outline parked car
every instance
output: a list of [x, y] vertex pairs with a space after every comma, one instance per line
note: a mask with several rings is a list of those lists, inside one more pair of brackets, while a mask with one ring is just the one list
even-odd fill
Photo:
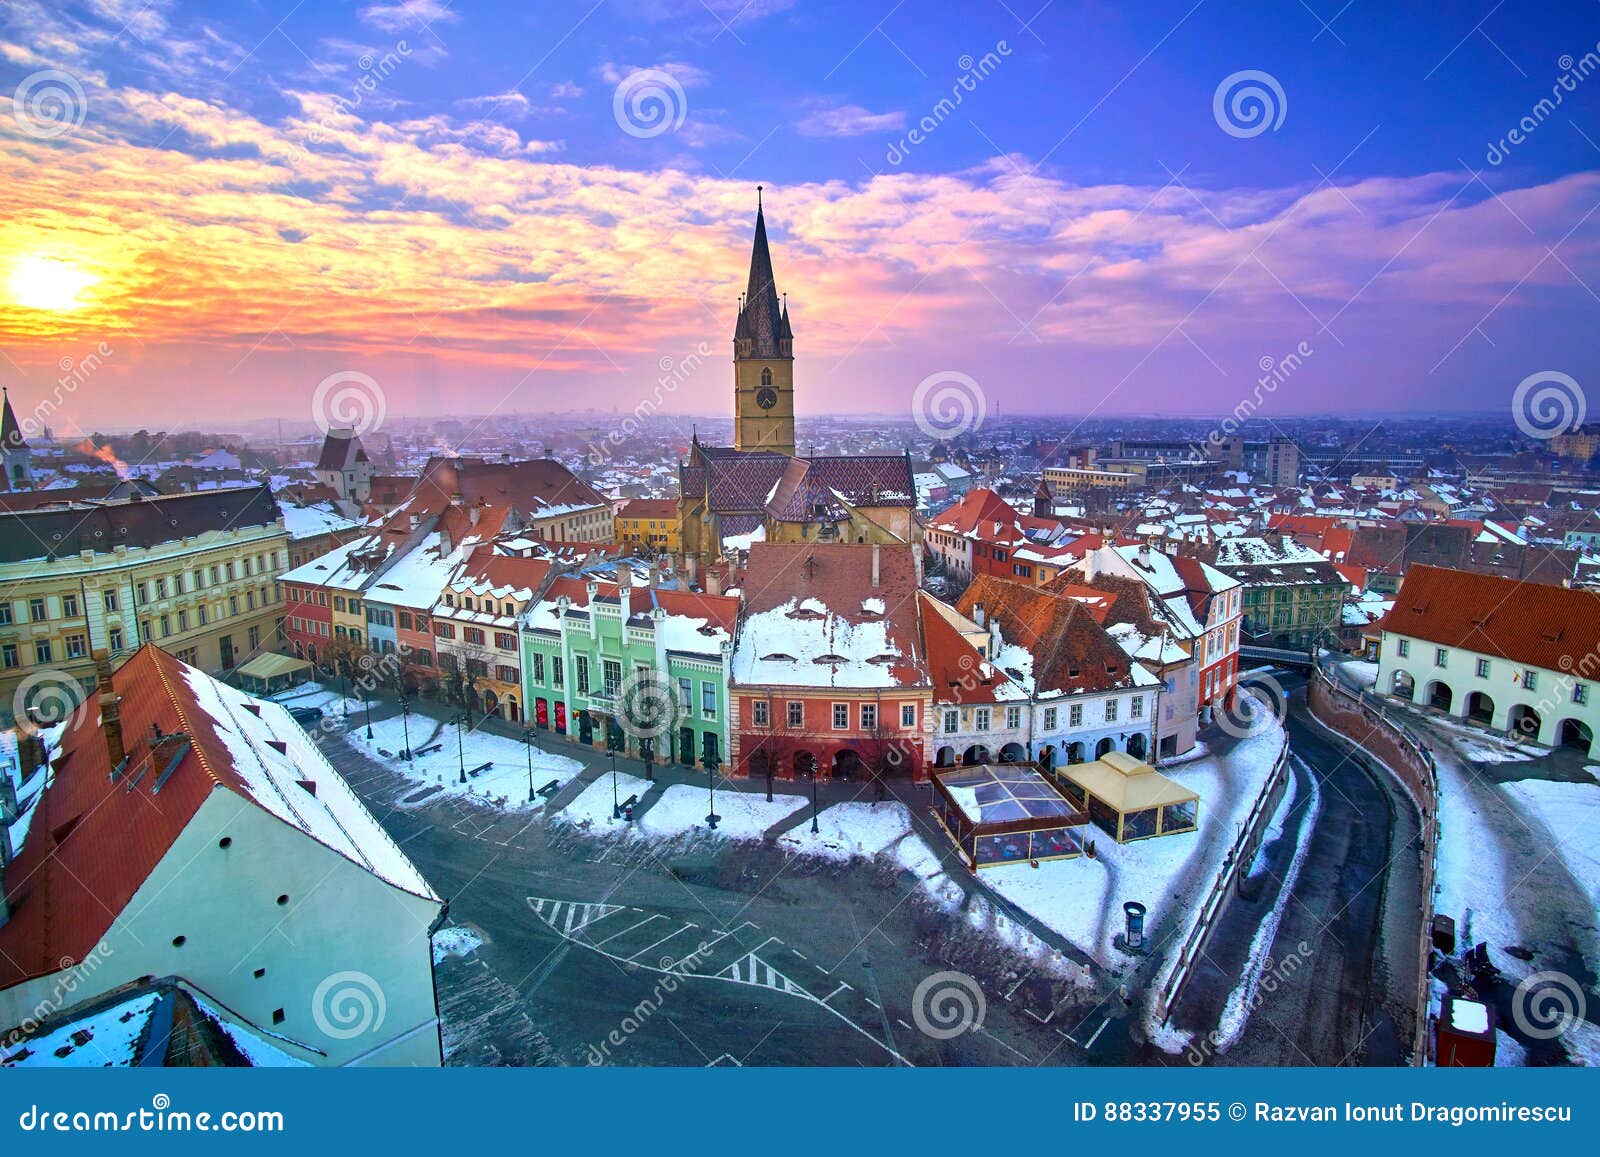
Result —
[[289, 714], [294, 721], [304, 728], [309, 728], [317, 724], [322, 720], [324, 713], [321, 708], [304, 706], [288, 708]]

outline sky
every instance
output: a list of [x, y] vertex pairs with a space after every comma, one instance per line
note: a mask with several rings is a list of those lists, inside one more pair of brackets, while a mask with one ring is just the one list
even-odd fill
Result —
[[733, 321], [761, 184], [779, 288], [790, 296], [799, 413], [906, 413], [927, 402], [924, 383], [957, 381], [987, 413], [1224, 414], [1250, 398], [1267, 412], [1502, 410], [1529, 375], [1560, 373], [1592, 392], [1600, 367], [1600, 3], [1302, 1], [1276, 3], [854, 0], [383, 0], [334, 4], [315, 0], [10, 0], [0, 8], [0, 375], [21, 410], [46, 400], [53, 426], [88, 430], [276, 417], [327, 422], [329, 399], [354, 382], [394, 416], [598, 409], [726, 412]]

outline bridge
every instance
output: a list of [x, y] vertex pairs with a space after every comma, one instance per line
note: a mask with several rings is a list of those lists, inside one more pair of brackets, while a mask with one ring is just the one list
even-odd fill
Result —
[[1315, 666], [1315, 659], [1310, 652], [1293, 649], [1242, 645], [1238, 648], [1240, 660], [1310, 670]]

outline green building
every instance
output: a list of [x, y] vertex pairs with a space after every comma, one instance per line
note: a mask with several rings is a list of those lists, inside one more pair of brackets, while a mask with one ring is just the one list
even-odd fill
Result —
[[535, 725], [584, 744], [686, 766], [719, 767], [726, 763], [729, 737], [728, 682], [732, 640], [739, 599], [635, 585], [626, 566], [619, 571], [620, 583], [568, 576], [556, 578], [521, 618], [522, 688], [530, 719]]
[[1248, 643], [1306, 651], [1317, 645], [1338, 649], [1344, 602], [1351, 589], [1349, 583], [1325, 557], [1282, 534], [1267, 537], [1222, 539], [1218, 544], [1215, 568], [1242, 583], [1242, 631]]

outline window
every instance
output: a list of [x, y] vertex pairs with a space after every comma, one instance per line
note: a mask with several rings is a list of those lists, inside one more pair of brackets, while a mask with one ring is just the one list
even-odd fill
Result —
[[1588, 685], [1580, 682], [1573, 685], [1571, 697], [1573, 703], [1582, 705], [1589, 703]]
[[532, 678], [535, 683], [542, 684], [545, 679], [545, 657], [541, 654], [535, 652], [532, 656]]
[[260, 627], [258, 625], [249, 627], [247, 634], [247, 645], [249, 650], [254, 651], [258, 649], [260, 645]]
[[[8, 602], [0, 602], [0, 626], [9, 625], [13, 623], [12, 612], [12, 604]], [[108, 610], [115, 608], [107, 607]]]
[[763, 700], [753, 700], [752, 705], [752, 725], [759, 727], [768, 727], [770, 722], [769, 704]]
[[715, 719], [717, 712], [717, 700], [715, 684], [709, 681], [701, 681], [701, 708], [703, 719]]
[[514, 634], [503, 632], [497, 632], [495, 638], [496, 645], [499, 649], [507, 651], [515, 651], [517, 646], [516, 637]]
[[157, 578], [154, 583], [155, 599], [159, 600], [164, 599], [168, 596], [168, 587], [166, 578]]
[[50, 640], [40, 640], [35, 642], [35, 662], [41, 664], [49, 664], [52, 660], [52, 650]]
[[44, 621], [47, 617], [46, 600], [42, 596], [29, 599], [29, 612], [31, 621]]
[[1021, 710], [1020, 706], [1008, 706], [1006, 709], [1006, 729], [1015, 730], [1021, 726]]
[[564, 685], [563, 662], [561, 656], [551, 656], [551, 686], [556, 689], [561, 689]]
[[1144, 700], [1142, 696], [1134, 696], [1130, 701], [1130, 718], [1135, 719], [1142, 719], [1144, 716]]
[[1537, 691], [1537, 672], [1531, 669], [1524, 671], [1522, 682], [1524, 689], [1531, 691]]
[[200, 625], [206, 625], [208, 618], [208, 608], [203, 604], [197, 607], [197, 620]]
[[849, 729], [849, 705], [845, 703], [834, 703], [832, 707], [832, 725], [834, 729], [839, 730]]
[[0, 644], [0, 668], [8, 670], [17, 668], [20, 664], [18, 649], [17, 645], [13, 643]]
[[1400, 658], [1408, 657], [1410, 653], [1410, 641], [1407, 639], [1399, 639], [1397, 642], [1397, 653]]
[[1448, 660], [1448, 652], [1446, 648], [1435, 648], [1434, 659], [1434, 666], [1438, 668], [1443, 668], [1447, 666]]
[[878, 710], [876, 704], [863, 703], [860, 707], [860, 726], [863, 731], [871, 731], [876, 729], [878, 721]]
[[189, 618], [187, 610], [179, 610], [177, 614], [178, 628], [180, 632], [185, 631], [189, 629]]
[[991, 721], [991, 709], [987, 706], [976, 708], [974, 712], [974, 729], [978, 731], [985, 731], [989, 730]]
[[1047, 731], [1052, 731], [1056, 729], [1058, 720], [1058, 709], [1054, 707], [1050, 707], [1045, 709], [1043, 713], [1043, 728]]
[[678, 697], [680, 710], [686, 713], [692, 711], [693, 680], [686, 677], [679, 677], [678, 682]]
[[429, 628], [429, 620], [427, 615], [422, 613], [417, 613], [414, 619], [415, 627], [414, 629], [420, 632], [427, 632]]
[[917, 709], [915, 704], [902, 704], [901, 709], [901, 728], [914, 728], [916, 724]]
[[1479, 658], [1476, 662], [1476, 675], [1480, 678], [1488, 678], [1490, 674], [1490, 660], [1483, 658]]
[[333, 599], [334, 606], [333, 607], [334, 610], [341, 613], [346, 611], [346, 599], [342, 596], [335, 595]]
[[953, 734], [959, 730], [959, 712], [955, 710], [947, 710], [944, 713], [943, 728], [944, 734]]
[[411, 614], [405, 610], [398, 612], [398, 624], [400, 629], [410, 630], [413, 629], [413, 622]]
[[1106, 722], [1115, 722], [1119, 717], [1119, 701], [1115, 699], [1110, 699], [1105, 702], [1105, 718]]
[[159, 617], [160, 633], [162, 637], [168, 637], [171, 633], [171, 616], [163, 614]]
[[70, 594], [62, 594], [62, 612], [64, 617], [74, 618], [80, 614], [78, 595]]
[[463, 627], [462, 632], [463, 641], [467, 644], [476, 645], [482, 645], [485, 641], [485, 634], [480, 628], [472, 627]]
[[434, 625], [434, 632], [437, 637], [442, 638], [451, 639], [455, 638], [455, 630], [452, 624], [437, 621]]
[[123, 630], [119, 627], [114, 627], [109, 629], [108, 633], [110, 649], [114, 652], [120, 651], [124, 648], [123, 635]]
[[1069, 706], [1069, 727], [1081, 727], [1083, 723], [1083, 704], [1073, 704]]
[[519, 682], [519, 673], [516, 667], [500, 664], [495, 666], [495, 678], [504, 683], [515, 684]]
[[[111, 590], [103, 592], [103, 609], [107, 612], [115, 612], [120, 610], [118, 592]], [[2, 621], [9, 622], [10, 612], [9, 604], [2, 604], [0, 608], [0, 612], [4, 616]]]
[[787, 726], [793, 729], [801, 728], [804, 724], [804, 704], [800, 701], [788, 701], [787, 706]]
[[588, 695], [590, 687], [588, 656], [580, 655], [575, 657], [575, 662], [577, 689], [580, 694]]

